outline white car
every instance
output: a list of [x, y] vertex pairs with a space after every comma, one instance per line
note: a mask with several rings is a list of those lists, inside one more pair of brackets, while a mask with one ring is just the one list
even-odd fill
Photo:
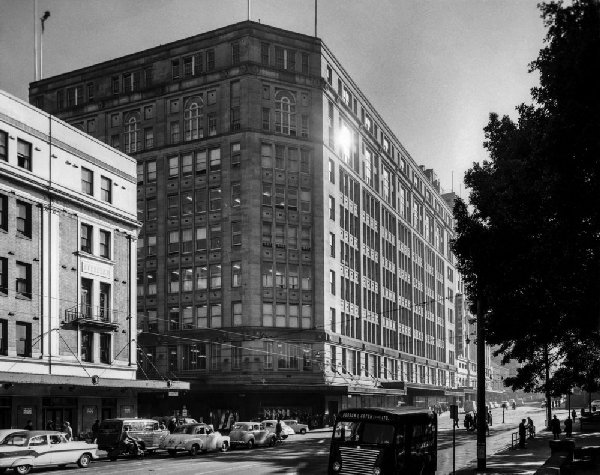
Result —
[[600, 400], [593, 400], [591, 403], [592, 411], [595, 411], [600, 410]]
[[309, 430], [308, 425], [300, 423], [296, 420], [290, 420], [292, 419], [288, 420], [281, 421], [283, 422], [293, 430], [295, 434], [306, 434]]
[[[280, 420], [282, 428], [281, 436], [284, 440], [289, 436], [295, 434], [294, 430], [290, 427], [282, 420]], [[267, 431], [274, 433], [276, 432], [276, 428], [277, 420], [265, 420], [261, 422]]]
[[34, 467], [54, 465], [63, 466], [76, 463], [82, 468], [88, 467], [92, 459], [97, 459], [97, 444], [90, 444], [86, 442], [68, 441], [63, 433], [52, 431], [19, 431], [7, 436], [0, 446], [0, 471], [4, 471], [8, 468], [13, 468], [17, 474], [27, 474]]
[[230, 437], [224, 436], [219, 432], [215, 432], [211, 426], [203, 423], [179, 425], [172, 434], [168, 435], [161, 440], [159, 448], [167, 451], [171, 456], [175, 456], [178, 451], [184, 451], [189, 453], [190, 455], [195, 456], [202, 452], [213, 451], [217, 451], [226, 452], [230, 446]]

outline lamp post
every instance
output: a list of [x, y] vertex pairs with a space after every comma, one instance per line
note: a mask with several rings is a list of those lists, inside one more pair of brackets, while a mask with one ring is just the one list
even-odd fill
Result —
[[484, 471], [486, 468], [486, 419], [482, 414], [487, 414], [485, 407], [485, 335], [483, 317], [483, 311], [480, 297], [477, 301], [477, 393], [477, 411], [480, 416], [477, 421], [477, 470]]
[[505, 405], [503, 403], [502, 405], [503, 412], [502, 415], [503, 416], [502, 423], [504, 424], [505, 421], [504, 418]]

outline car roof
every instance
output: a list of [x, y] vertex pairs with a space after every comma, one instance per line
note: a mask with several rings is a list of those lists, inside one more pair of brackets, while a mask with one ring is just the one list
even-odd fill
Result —
[[58, 431], [36, 430], [32, 431], [24, 430], [17, 430], [13, 432], [14, 434], [21, 433], [25, 436], [30, 438], [35, 436], [44, 435], [50, 435], [65, 434], [62, 432]]

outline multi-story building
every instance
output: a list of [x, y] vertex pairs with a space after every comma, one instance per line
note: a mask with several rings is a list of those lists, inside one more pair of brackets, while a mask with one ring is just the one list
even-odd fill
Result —
[[3, 386], [0, 396], [0, 427], [24, 427], [29, 419], [37, 429], [45, 428], [51, 420], [59, 431], [64, 420], [70, 422], [76, 434], [89, 431], [96, 418], [137, 414], [137, 392], [165, 387], [164, 382], [136, 381], [135, 242], [137, 236], [135, 162], [132, 158], [83, 133], [79, 130], [5, 93], [0, 90], [0, 376]]
[[186, 398], [144, 399], [148, 411], [180, 409], [184, 403], [193, 416], [218, 418], [231, 411], [245, 417], [282, 413], [304, 417], [334, 413], [343, 407], [410, 404], [427, 406], [454, 396], [455, 377], [454, 316], [455, 273], [449, 242], [452, 236], [452, 212], [441, 196], [439, 183], [433, 171], [418, 165], [326, 45], [318, 38], [246, 21], [33, 83], [30, 88], [30, 101], [137, 159], [138, 217], [144, 224], [138, 243], [138, 285], [139, 339], [144, 348], [140, 371], [191, 381], [191, 390]]

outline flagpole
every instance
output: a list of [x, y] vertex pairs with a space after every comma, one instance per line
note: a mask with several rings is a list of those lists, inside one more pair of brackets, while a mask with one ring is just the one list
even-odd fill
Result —
[[40, 80], [43, 79], [43, 40], [44, 26], [44, 22], [50, 17], [50, 13], [49, 11], [45, 11], [44, 15], [40, 18], [41, 22], [40, 46], [40, 68], [39, 72]]
[[247, 11], [248, 21], [250, 21], [251, 15], [251, 0], [247, 0]]
[[34, 31], [33, 29], [34, 35], [34, 81], [38, 81], [38, 67], [37, 44], [37, 19], [38, 21], [37, 14], [37, 0], [34, 0], [34, 7], [33, 11], [34, 15]]
[[317, 37], [317, 0], [315, 0], [314, 4], [315, 8], [314, 21], [315, 19], [315, 37]]

